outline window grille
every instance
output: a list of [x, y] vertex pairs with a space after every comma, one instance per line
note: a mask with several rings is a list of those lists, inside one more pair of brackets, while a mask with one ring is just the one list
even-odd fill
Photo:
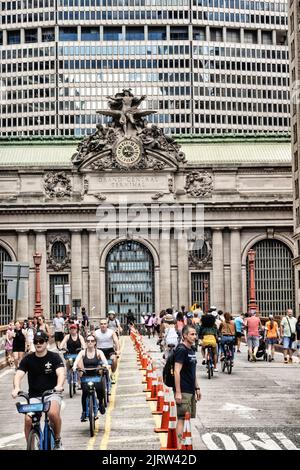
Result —
[[205, 306], [204, 303], [204, 281], [208, 279], [208, 306], [210, 306], [210, 274], [206, 272], [194, 272], [192, 273], [191, 282], [191, 288], [192, 286], [191, 292], [192, 304], [197, 303], [199, 304], [203, 311]]
[[9, 321], [13, 319], [13, 301], [8, 299], [7, 298], [7, 282], [9, 281], [3, 280], [2, 276], [3, 272], [3, 263], [7, 261], [12, 261], [10, 256], [4, 248], [0, 246], [0, 325], [8, 325]]
[[67, 310], [66, 305], [59, 305], [59, 297], [55, 295], [55, 285], [67, 285], [69, 282], [69, 277], [66, 273], [66, 275], [50, 275], [50, 317], [51, 319], [55, 317], [56, 313], [59, 311], [63, 312], [65, 314]]
[[53, 258], [55, 262], [60, 263], [61, 263], [65, 260], [66, 256], [66, 248], [63, 242], [58, 241], [53, 244], [51, 252]]

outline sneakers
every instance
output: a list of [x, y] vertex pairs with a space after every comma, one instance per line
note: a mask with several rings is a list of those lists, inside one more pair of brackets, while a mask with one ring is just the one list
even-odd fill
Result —
[[268, 361], [271, 362], [272, 360], [272, 358], [269, 354]]
[[87, 420], [86, 415], [85, 411], [84, 413], [83, 411], [81, 417], [81, 422], [85, 422]]
[[219, 371], [217, 370], [219, 369], [215, 368], [212, 370], [217, 373]]
[[53, 450], [64, 450], [62, 445], [61, 438], [57, 438], [59, 439], [55, 439], [55, 442]]
[[202, 361], [202, 365], [205, 365], [206, 364], [206, 360], [204, 358]]

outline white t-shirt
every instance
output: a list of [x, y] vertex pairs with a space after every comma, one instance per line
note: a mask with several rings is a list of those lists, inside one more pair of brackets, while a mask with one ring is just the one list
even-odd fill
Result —
[[108, 328], [114, 331], [117, 331], [120, 326], [120, 323], [118, 319], [109, 320], [108, 318]]
[[110, 349], [114, 347], [113, 338], [114, 331], [111, 329], [107, 329], [106, 333], [102, 333], [101, 329], [97, 329], [99, 330], [96, 330], [95, 334], [97, 341], [97, 348], [100, 349]]
[[168, 328], [165, 334], [165, 341], [166, 345], [170, 345], [173, 344], [176, 346], [178, 342], [178, 335], [176, 331], [175, 327], [172, 327]]
[[61, 316], [60, 318], [56, 317], [53, 319], [54, 331], [55, 332], [64, 332], [64, 320]]

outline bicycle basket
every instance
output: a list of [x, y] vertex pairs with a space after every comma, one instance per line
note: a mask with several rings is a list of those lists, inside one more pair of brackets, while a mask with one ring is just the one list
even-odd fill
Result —
[[49, 411], [51, 403], [50, 402], [46, 402], [44, 403], [36, 403], [28, 404], [16, 403], [16, 406], [19, 413], [28, 413], [47, 412]]
[[82, 383], [86, 383], [91, 382], [96, 383], [100, 383], [101, 381], [102, 380], [100, 376], [85, 376], [80, 378], [81, 382]]

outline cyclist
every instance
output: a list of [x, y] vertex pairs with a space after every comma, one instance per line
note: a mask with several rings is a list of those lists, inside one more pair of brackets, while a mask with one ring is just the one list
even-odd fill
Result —
[[165, 349], [164, 357], [166, 360], [168, 355], [169, 349], [173, 347], [176, 347], [179, 341], [179, 337], [177, 332], [175, 328], [175, 322], [172, 314], [166, 314], [164, 318], [165, 330], [164, 336], [162, 342]]
[[107, 359], [112, 361], [111, 369], [112, 371], [111, 382], [115, 384], [115, 373], [117, 366], [119, 354], [120, 347], [119, 346], [119, 341], [118, 337], [114, 331], [108, 328], [108, 321], [104, 318], [100, 320], [100, 329], [96, 330], [95, 334], [97, 341], [97, 348], [102, 350], [106, 358]]
[[[47, 350], [48, 336], [44, 331], [38, 331], [34, 336], [34, 340], [35, 352], [29, 354], [23, 358], [15, 375], [13, 384], [12, 397], [16, 398], [21, 389], [20, 388], [21, 383], [27, 371], [28, 379], [30, 403], [40, 403], [42, 394], [47, 390], [54, 389], [59, 392], [62, 392], [65, 379], [65, 369], [61, 357], [56, 353]], [[48, 414], [51, 425], [52, 425], [55, 437], [55, 450], [62, 450], [61, 435], [61, 419], [60, 414], [61, 396], [56, 393], [46, 397], [44, 401], [50, 401], [51, 403]], [[26, 439], [28, 439], [32, 423], [30, 416], [25, 415], [25, 433]]]
[[[78, 354], [76, 358], [73, 366], [73, 370], [76, 371], [77, 367], [80, 369], [89, 369], [96, 368], [100, 365], [108, 365], [106, 358], [103, 352], [96, 348], [96, 337], [92, 334], [88, 334], [86, 340], [87, 348], [83, 350]], [[82, 409], [81, 422], [86, 421], [86, 399], [88, 395], [88, 387], [87, 383], [82, 383]], [[105, 414], [105, 406], [103, 403], [103, 391], [102, 386], [100, 382], [96, 382], [95, 385], [96, 394], [99, 401], [99, 410], [101, 414]], [[85, 372], [87, 376], [95, 376], [97, 371], [93, 370], [86, 370]]]
[[70, 333], [66, 335], [61, 343], [60, 348], [61, 349], [67, 349], [68, 353], [71, 354], [77, 354], [77, 350], [80, 348], [84, 349], [85, 348], [85, 344], [83, 336], [78, 332], [78, 328], [76, 324], [70, 324], [70, 325], [69, 329]]
[[224, 346], [225, 343], [228, 343], [232, 353], [232, 362], [234, 358], [234, 347], [236, 335], [236, 331], [235, 324], [230, 313], [229, 314], [228, 312], [224, 314], [224, 319], [225, 321], [221, 323], [219, 330], [221, 334], [221, 354], [220, 361], [224, 360], [225, 351]]
[[60, 343], [63, 341], [64, 337], [64, 329], [65, 321], [63, 317], [62, 312], [58, 311], [55, 318], [54, 317], [53, 322], [54, 336], [57, 349], [61, 348], [60, 347]]
[[202, 354], [203, 358], [202, 365], [206, 365], [205, 351], [206, 347], [210, 346], [213, 350], [214, 372], [218, 372], [217, 365], [217, 346], [218, 332], [217, 328], [215, 324], [215, 319], [214, 315], [210, 314], [202, 315], [201, 321], [201, 325], [199, 331], [199, 337], [202, 341]]
[[108, 320], [107, 318], [108, 324], [108, 328], [114, 331], [118, 337], [120, 336], [123, 330], [120, 324], [120, 322], [116, 317], [116, 313], [112, 310], [111, 309], [108, 313]]

